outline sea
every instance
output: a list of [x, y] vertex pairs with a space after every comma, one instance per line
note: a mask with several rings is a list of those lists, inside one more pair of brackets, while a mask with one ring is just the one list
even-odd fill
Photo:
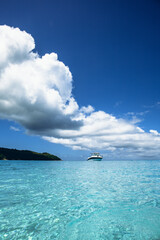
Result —
[[0, 240], [160, 240], [160, 161], [151, 161], [103, 161], [99, 162], [83, 161], [14, 161], [0, 161]]

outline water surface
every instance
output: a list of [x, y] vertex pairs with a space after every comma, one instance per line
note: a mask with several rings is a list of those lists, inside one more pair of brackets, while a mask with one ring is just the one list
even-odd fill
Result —
[[160, 161], [121, 161], [84, 162], [73, 161], [63, 162], [25, 161], [0, 161], [0, 240], [49, 240], [53, 239], [62, 240], [116, 240], [120, 239], [125, 240], [160, 240]]

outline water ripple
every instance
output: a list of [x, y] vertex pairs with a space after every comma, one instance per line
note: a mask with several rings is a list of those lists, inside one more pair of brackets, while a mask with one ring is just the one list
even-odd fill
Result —
[[20, 162], [16, 161], [8, 162], [2, 161], [0, 171], [0, 240], [50, 240], [54, 239], [59, 240], [116, 240], [120, 239], [125, 240], [160, 240], [160, 161], [132, 162], [67, 162]]

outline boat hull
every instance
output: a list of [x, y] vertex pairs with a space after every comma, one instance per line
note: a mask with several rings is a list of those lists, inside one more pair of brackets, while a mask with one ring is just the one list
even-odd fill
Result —
[[88, 161], [101, 161], [103, 159], [101, 158], [96, 158], [90, 157], [92, 158], [88, 158]]

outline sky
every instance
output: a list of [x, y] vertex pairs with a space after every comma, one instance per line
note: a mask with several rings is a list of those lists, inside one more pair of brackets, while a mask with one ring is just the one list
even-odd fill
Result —
[[34, 0], [20, 1], [2, 0], [0, 10], [0, 146], [19, 149], [27, 149], [40, 152], [49, 152], [57, 155], [65, 160], [85, 160], [91, 152], [98, 151], [104, 155], [104, 160], [137, 160], [160, 159], [160, 99], [159, 95], [160, 85], [160, 0], [136, 0], [132, 1], [124, 0], [92, 0], [38, 1]]

